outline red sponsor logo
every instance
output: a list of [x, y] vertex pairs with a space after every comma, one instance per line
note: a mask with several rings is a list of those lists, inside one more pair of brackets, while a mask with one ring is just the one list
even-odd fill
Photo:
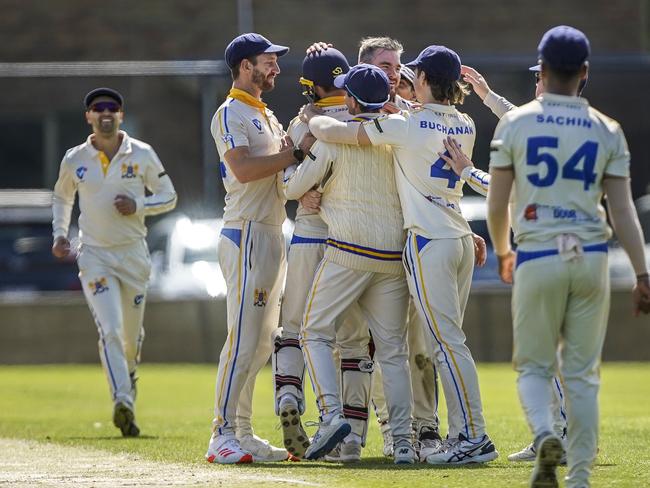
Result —
[[525, 208], [524, 212], [524, 216], [525, 220], [530, 221], [536, 221], [538, 217], [537, 216], [537, 205], [535, 204], [530, 204]]

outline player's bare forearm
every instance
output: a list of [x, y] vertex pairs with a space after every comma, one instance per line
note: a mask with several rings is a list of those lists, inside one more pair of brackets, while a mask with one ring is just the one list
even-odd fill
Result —
[[250, 156], [248, 147], [236, 147], [225, 153], [224, 158], [230, 169], [237, 180], [241, 183], [246, 183], [268, 177], [276, 174], [297, 161], [294, 157], [292, 148], [288, 148], [275, 154], [267, 156]]
[[618, 239], [624, 249], [628, 255], [636, 275], [642, 275], [648, 272], [646, 265], [644, 242], [643, 234], [632, 199], [629, 178], [612, 177], [606, 176], [603, 181], [603, 185], [607, 199], [610, 218]]
[[510, 250], [510, 232], [509, 234], [510, 223], [508, 202], [514, 178], [514, 172], [510, 169], [490, 169], [491, 178], [490, 183], [491, 189], [487, 196], [488, 213], [487, 218], [489, 232], [495, 251], [498, 256], [506, 255]]

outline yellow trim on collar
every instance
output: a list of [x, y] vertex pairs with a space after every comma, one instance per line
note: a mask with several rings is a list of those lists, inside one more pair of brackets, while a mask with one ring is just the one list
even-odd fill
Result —
[[235, 88], [232, 88], [228, 94], [228, 97], [235, 99], [243, 103], [258, 109], [264, 114], [267, 104], [249, 94], [249, 93], [243, 90]]
[[327, 107], [345, 105], [345, 96], [331, 96], [319, 100], [314, 104], [318, 107]]
[[106, 155], [103, 151], [98, 152], [102, 168], [103, 174], [105, 176], [106, 176], [110, 162], [110, 161]]

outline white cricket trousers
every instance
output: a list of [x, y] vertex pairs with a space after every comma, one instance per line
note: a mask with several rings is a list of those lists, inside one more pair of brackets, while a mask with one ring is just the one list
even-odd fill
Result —
[[235, 435], [239, 438], [253, 433], [251, 422], [253, 390], [257, 374], [267, 362], [272, 352], [272, 336], [278, 326], [280, 305], [280, 294], [285, 272], [285, 243], [281, 227], [249, 221], [225, 222], [218, 245], [219, 262], [227, 285], [227, 320], [228, 334], [220, 355], [216, 384], [214, 429], [221, 435]]
[[113, 403], [122, 402], [133, 408], [135, 400], [135, 392], [132, 379], [140, 359], [141, 348], [144, 337], [143, 321], [146, 297], [146, 291], [151, 269], [151, 263], [146, 243], [143, 239], [124, 246], [104, 247], [82, 245], [77, 260], [82, 288], [99, 333], [99, 352], [102, 365], [108, 380]]
[[337, 372], [333, 356], [336, 337], [337, 318], [357, 301], [367, 319], [376, 349], [376, 356], [381, 365], [384, 376], [384, 387], [389, 413], [391, 428], [395, 439], [411, 437], [411, 406], [412, 396], [406, 339], [406, 314], [408, 303], [408, 290], [403, 274], [374, 273], [350, 269], [323, 258], [318, 268], [308, 298], [301, 333], [301, 344], [317, 401], [322, 421], [328, 422], [332, 417], [343, 413], [343, 407], [338, 389]]
[[[281, 333], [275, 340], [275, 347], [273, 359], [274, 373], [275, 404], [276, 414], [279, 413], [279, 401], [282, 395], [289, 393], [294, 395], [298, 400], [301, 413], [304, 413], [305, 404], [303, 388], [305, 367], [303, 354], [299, 342], [299, 335], [308, 295], [314, 280], [315, 272], [325, 253], [327, 231], [311, 226], [299, 219], [296, 224], [287, 258], [287, 274], [280, 315]], [[368, 346], [370, 339], [367, 323], [358, 305], [354, 303], [338, 320], [336, 337], [341, 366], [341, 389], [345, 415], [352, 427], [352, 432], [361, 437], [364, 443], [367, 430], [368, 408], [371, 384], [372, 363]]]
[[462, 434], [470, 440], [482, 437], [486, 432], [476, 367], [470, 351], [465, 343], [466, 337], [462, 329], [463, 318], [470, 290], [474, 261], [474, 246], [472, 236], [450, 239], [427, 239], [409, 230], [404, 259], [410, 292], [425, 327], [425, 332], [441, 381], [448, 410], [448, 438], [455, 438]]
[[524, 260], [535, 253], [519, 252], [514, 281], [512, 304], [514, 335], [513, 365], [518, 373], [518, 387], [521, 403], [534, 436], [553, 429], [551, 406], [553, 402], [553, 378], [557, 371], [558, 347], [560, 359], [559, 370], [564, 383], [568, 418], [568, 466], [567, 487], [587, 487], [592, 464], [596, 456], [598, 437], [598, 413], [599, 367], [609, 311], [610, 295], [607, 252], [585, 252], [582, 257], [564, 262], [557, 254]]
[[[411, 374], [411, 382], [413, 394], [413, 417], [416, 424], [416, 428], [425, 425], [437, 428], [439, 423], [437, 412], [438, 408], [438, 395], [437, 374], [427, 345], [427, 341], [418, 311], [411, 299], [408, 308], [407, 333], [409, 353], [409, 363]], [[376, 365], [372, 380], [372, 398], [378, 422], [382, 425], [388, 421], [388, 413], [383, 390], [381, 367]]]

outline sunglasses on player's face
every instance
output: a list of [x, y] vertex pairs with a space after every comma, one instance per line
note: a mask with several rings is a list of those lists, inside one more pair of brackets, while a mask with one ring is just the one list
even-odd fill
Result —
[[92, 112], [101, 113], [107, 110], [112, 113], [120, 112], [121, 108], [117, 102], [105, 101], [107, 102], [98, 102], [91, 105], [90, 109]]

